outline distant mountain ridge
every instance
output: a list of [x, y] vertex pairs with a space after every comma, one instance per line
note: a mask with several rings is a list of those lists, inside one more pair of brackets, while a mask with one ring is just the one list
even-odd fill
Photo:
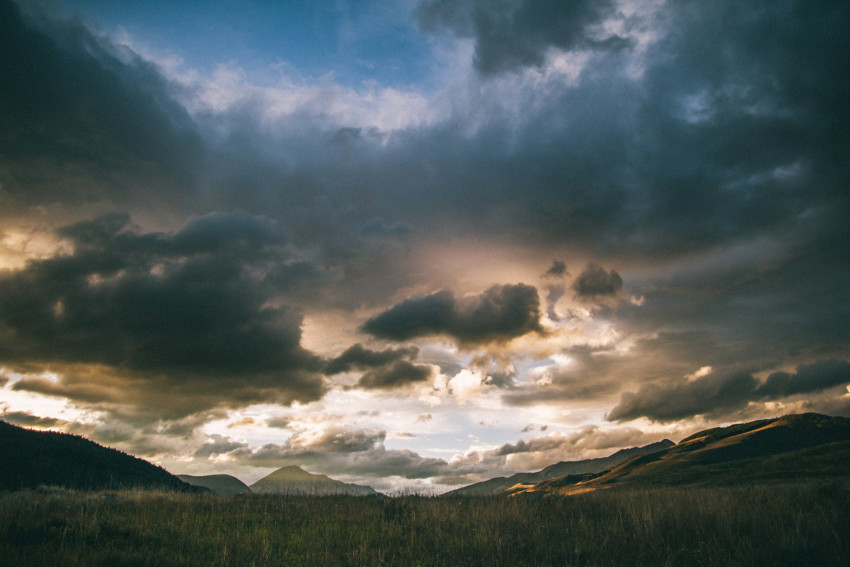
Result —
[[842, 479], [850, 481], [850, 418], [834, 417], [813, 413], [805, 413], [709, 429], [690, 436], [673, 446], [654, 453], [634, 458], [602, 473], [573, 477], [552, 478], [529, 486], [517, 487], [513, 494], [573, 494], [615, 487], [684, 487], [717, 486], [798, 481], [818, 479]]
[[237, 478], [226, 474], [200, 475], [199, 476], [184, 474], [180, 474], [176, 477], [186, 483], [195, 486], [205, 488], [217, 494], [250, 494], [251, 490], [247, 485]]
[[606, 457], [576, 461], [565, 461], [554, 464], [536, 472], [518, 473], [508, 477], [498, 477], [463, 487], [446, 493], [445, 495], [462, 496], [488, 496], [508, 493], [515, 485], [526, 485], [535, 484], [549, 479], [568, 476], [602, 472], [631, 459], [638, 456], [654, 453], [673, 446], [673, 442], [667, 439], [641, 447], [636, 447], [620, 450]]
[[125, 489], [131, 488], [160, 489], [184, 492], [195, 492], [201, 490], [183, 482], [160, 467], [117, 450], [105, 447], [80, 436], [71, 434], [25, 429], [0, 420], [0, 490], [15, 490], [51, 486], [82, 490]]
[[324, 475], [312, 474], [296, 466], [286, 466], [271, 473], [250, 486], [251, 491], [257, 494], [274, 494], [320, 496], [335, 495], [343, 495], [366, 496], [379, 494], [369, 486], [345, 483], [328, 477]]

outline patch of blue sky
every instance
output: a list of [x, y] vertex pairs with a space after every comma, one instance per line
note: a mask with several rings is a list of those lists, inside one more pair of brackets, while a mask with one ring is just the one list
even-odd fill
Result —
[[418, 30], [410, 2], [390, 2], [374, 0], [328, 0], [275, 2], [260, 0], [190, 0], [176, 1], [66, 0], [61, 6], [64, 16], [75, 16], [109, 36], [116, 37], [125, 33], [146, 46], [181, 57], [187, 67], [209, 72], [221, 64], [235, 64], [251, 76], [267, 77], [269, 68], [283, 66], [284, 71], [306, 77], [330, 77], [338, 84], [354, 87], [373, 82], [386, 87], [421, 90], [428, 90], [428, 79], [434, 70], [430, 40]]

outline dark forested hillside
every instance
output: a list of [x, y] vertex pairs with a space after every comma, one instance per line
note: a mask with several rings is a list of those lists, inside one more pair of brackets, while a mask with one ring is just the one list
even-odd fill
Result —
[[37, 431], [22, 428], [0, 421], [0, 490], [13, 490], [43, 486], [53, 486], [84, 490], [131, 488], [153, 488], [188, 492], [202, 490], [186, 484], [160, 467], [117, 450], [105, 447], [79, 436], [62, 433]]

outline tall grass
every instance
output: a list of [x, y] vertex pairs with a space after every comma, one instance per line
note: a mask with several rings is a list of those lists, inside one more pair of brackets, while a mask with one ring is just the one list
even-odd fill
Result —
[[798, 486], [605, 491], [570, 497], [520, 498], [434, 498], [410, 496], [389, 499], [366, 497], [224, 496], [139, 492], [113, 492], [29, 491], [0, 494], [0, 566], [113, 566], [434, 565], [661, 565], [681, 566], [780, 565], [850, 565], [850, 488], [841, 483]]

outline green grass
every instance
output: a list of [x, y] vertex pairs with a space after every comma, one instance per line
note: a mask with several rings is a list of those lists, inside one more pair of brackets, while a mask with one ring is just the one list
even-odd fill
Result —
[[413, 496], [385, 499], [362, 497], [221, 496], [144, 492], [83, 492], [44, 490], [0, 493], [0, 566], [111, 566], [434, 565], [708, 565], [850, 565], [850, 487], [839, 482], [791, 486], [602, 491], [573, 497], [519, 498], [433, 498]]

